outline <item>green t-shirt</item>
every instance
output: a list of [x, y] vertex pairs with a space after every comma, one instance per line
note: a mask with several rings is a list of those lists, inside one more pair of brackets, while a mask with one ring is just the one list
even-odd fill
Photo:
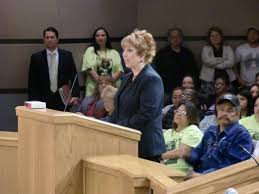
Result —
[[252, 138], [252, 139], [259, 140], [259, 123], [256, 119], [255, 115], [250, 116], [245, 118], [240, 119], [239, 122], [242, 125], [248, 130]]
[[[94, 51], [94, 47], [88, 47], [84, 55], [83, 60], [82, 71], [89, 69], [92, 69], [96, 71], [99, 75], [104, 74], [113, 74], [119, 71], [123, 72], [123, 68], [121, 62], [121, 58], [119, 54], [116, 50], [112, 49], [107, 49], [104, 57], [98, 50], [97, 55]], [[96, 87], [96, 83], [89, 74], [86, 79], [85, 88], [86, 86], [86, 96], [90, 96], [95, 94]], [[119, 79], [116, 83], [116, 87], [118, 88], [120, 86], [121, 80]], [[105, 58], [106, 63], [103, 63], [104, 59]]]
[[[175, 129], [170, 129], [166, 131], [165, 130], [164, 136], [166, 148], [167, 151], [171, 150], [178, 149], [182, 143], [191, 147], [195, 147], [201, 142], [203, 134], [202, 133], [199, 128], [195, 125], [191, 125], [179, 132], [175, 131]], [[181, 159], [169, 159], [164, 161], [164, 163], [170, 167], [174, 168], [186, 173], [189, 169], [191, 167], [185, 160]]]

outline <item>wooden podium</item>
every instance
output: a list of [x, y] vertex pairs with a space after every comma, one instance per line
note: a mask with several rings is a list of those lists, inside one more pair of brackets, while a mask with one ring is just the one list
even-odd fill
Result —
[[138, 143], [141, 134], [139, 131], [89, 118], [72, 113], [63, 112], [46, 109], [28, 109], [24, 107], [17, 107], [16, 111], [18, 118], [18, 130], [19, 134], [18, 153], [18, 188], [20, 194], [83, 194], [83, 164], [82, 160], [90, 156], [117, 154], [128, 154], [134, 156], [138, 156]]

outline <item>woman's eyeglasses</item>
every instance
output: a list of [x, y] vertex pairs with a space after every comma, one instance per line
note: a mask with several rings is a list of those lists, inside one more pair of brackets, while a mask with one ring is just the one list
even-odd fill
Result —
[[174, 111], [176, 115], [176, 113], [178, 113], [182, 115], [186, 115], [187, 114], [186, 111], [177, 109]]

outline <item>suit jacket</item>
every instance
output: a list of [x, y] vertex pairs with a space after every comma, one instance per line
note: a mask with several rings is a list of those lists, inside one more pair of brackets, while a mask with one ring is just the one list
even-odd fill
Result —
[[154, 63], [157, 71], [158, 73], [161, 77], [163, 81], [164, 87], [164, 89], [166, 93], [171, 95], [173, 88], [174, 88], [180, 85], [184, 76], [188, 74], [193, 75], [195, 78], [198, 74], [197, 66], [193, 53], [188, 48], [182, 47], [181, 48], [180, 52], [177, 52], [172, 49], [170, 45], [169, 45], [159, 50], [154, 59]]
[[[50, 84], [49, 71], [47, 59], [47, 53], [46, 49], [36, 53], [31, 56], [29, 72], [28, 87], [28, 96], [29, 100], [37, 100], [46, 102], [48, 108], [59, 110], [64, 110], [64, 105], [60, 97], [58, 90], [54, 93], [50, 90]], [[58, 89], [64, 85], [68, 84], [72, 85], [72, 84], [77, 73], [72, 54], [71, 52], [60, 49], [58, 49], [59, 56], [58, 73]], [[79, 93], [79, 85], [77, 79], [75, 85], [73, 92], [73, 96], [77, 96]]]
[[125, 79], [117, 93], [115, 97], [115, 109], [110, 119], [111, 122], [124, 126], [136, 129], [141, 131], [142, 135], [139, 144], [139, 156], [147, 158], [151, 157], [158, 156], [165, 152], [165, 146], [162, 129], [162, 118], [163, 96], [163, 85], [162, 81], [160, 77], [153, 69], [150, 65], [146, 65], [132, 82], [133, 73], [130, 73], [125, 76]]

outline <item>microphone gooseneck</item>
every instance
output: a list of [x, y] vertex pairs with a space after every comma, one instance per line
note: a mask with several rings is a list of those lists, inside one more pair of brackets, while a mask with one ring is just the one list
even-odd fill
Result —
[[243, 149], [241, 150], [244, 150], [256, 163], [258, 167], [259, 165], [259, 163], [258, 162], [247, 149], [243, 146], [239, 144], [237, 145]]
[[76, 80], [78, 76], [78, 73], [77, 73], [74, 78], [72, 86], [70, 90], [69, 95], [66, 101], [64, 110], [62, 111], [65, 112], [66, 111], [68, 104], [69, 101], [74, 87]]
[[67, 99], [66, 100], [65, 107], [63, 111], [64, 113], [66, 111], [69, 101], [70, 98], [72, 94], [74, 86], [79, 74], [88, 72], [88, 69], [81, 71], [76, 73], [76, 74], [73, 81], [71, 89], [69, 93], [69, 95]]

